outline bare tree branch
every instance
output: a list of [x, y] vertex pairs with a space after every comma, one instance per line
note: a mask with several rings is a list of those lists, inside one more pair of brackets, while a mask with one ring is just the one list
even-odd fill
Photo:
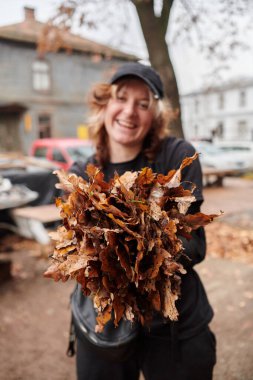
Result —
[[164, 35], [165, 38], [168, 27], [169, 17], [170, 13], [174, 0], [169, 0], [167, 1], [163, 1], [163, 5], [160, 18], [161, 20], [161, 24]]
[[[130, 3], [135, 6], [146, 44], [151, 64], [161, 73], [165, 86], [165, 92], [178, 116], [174, 131], [178, 135], [182, 135], [182, 128], [180, 116], [180, 104], [176, 78], [170, 56], [170, 47], [176, 43], [184, 40], [196, 46], [210, 63], [210, 68], [215, 72], [216, 78], [219, 72], [218, 63], [222, 71], [226, 69], [228, 59], [234, 56], [241, 49], [246, 49], [247, 45], [239, 35], [239, 29], [242, 34], [238, 15], [243, 17], [248, 16], [249, 20], [248, 26], [252, 27], [253, 23], [247, 13], [251, 2], [247, 0], [215, 0], [211, 2], [207, 2], [192, 0], [161, 0], [157, 3], [153, 0], [63, 0], [57, 17], [50, 22], [58, 24], [64, 32], [74, 24], [91, 29], [104, 30], [110, 31], [110, 42], [122, 46], [129, 27], [129, 13], [127, 16], [127, 7]], [[175, 27], [169, 29], [169, 39], [165, 39], [169, 24]], [[58, 47], [61, 39], [58, 35]], [[154, 10], [159, 8], [159, 14]], [[171, 13], [172, 5], [174, 11]]]

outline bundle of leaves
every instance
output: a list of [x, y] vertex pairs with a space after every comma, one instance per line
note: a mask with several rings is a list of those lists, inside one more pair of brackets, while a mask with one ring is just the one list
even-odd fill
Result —
[[63, 223], [50, 237], [57, 242], [52, 256], [53, 262], [44, 275], [57, 281], [72, 278], [80, 283], [84, 295], [92, 297], [97, 313], [97, 331], [102, 331], [104, 326], [113, 316], [115, 327], [123, 317], [131, 321], [138, 320], [143, 324], [151, 321], [154, 311], [162, 313], [164, 317], [175, 320], [179, 317], [175, 302], [180, 294], [180, 277], [186, 272], [179, 260], [184, 253], [181, 236], [191, 239], [191, 231], [210, 222], [215, 215], [207, 215], [200, 213], [192, 215], [186, 213], [190, 205], [196, 199], [193, 195], [194, 185], [188, 190], [181, 185], [181, 173], [184, 167], [191, 164], [197, 155], [184, 159], [179, 169], [170, 171], [165, 175], [155, 173], [149, 168], [145, 168], [138, 172], [126, 172], [121, 176], [115, 174], [111, 182], [105, 182], [102, 172], [90, 163], [87, 167], [88, 182], [78, 176], [60, 171], [56, 171], [60, 181], [58, 187], [67, 193], [56, 200]]

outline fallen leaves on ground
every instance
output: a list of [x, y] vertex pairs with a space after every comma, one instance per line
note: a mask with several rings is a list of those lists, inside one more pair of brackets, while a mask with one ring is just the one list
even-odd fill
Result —
[[217, 257], [249, 263], [253, 264], [253, 230], [239, 228], [225, 223], [220, 222], [216, 222], [208, 226], [206, 230], [207, 242], [207, 254], [213, 257]]

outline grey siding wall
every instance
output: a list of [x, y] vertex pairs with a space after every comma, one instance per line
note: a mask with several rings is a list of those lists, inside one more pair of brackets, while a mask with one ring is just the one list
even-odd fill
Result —
[[50, 65], [51, 75], [51, 90], [47, 93], [38, 92], [33, 89], [32, 76], [32, 65], [37, 56], [35, 46], [29, 44], [8, 42], [0, 40], [0, 103], [10, 103], [15, 102], [20, 103], [27, 107], [27, 111], [31, 117], [32, 123], [32, 127], [30, 131], [25, 131], [24, 124], [24, 114], [21, 118], [19, 128], [20, 136], [24, 153], [28, 153], [30, 148], [31, 142], [38, 137], [38, 119], [40, 114], [47, 114], [51, 115], [52, 123], [52, 135], [55, 137], [73, 137], [77, 136], [77, 126], [85, 123], [87, 111], [85, 104], [86, 95], [92, 84], [106, 79], [108, 73], [115, 64], [119, 64], [123, 61], [117, 60], [103, 60], [97, 63], [93, 62], [89, 55], [73, 53], [72, 55], [68, 55], [63, 52], [47, 54], [45, 58]]

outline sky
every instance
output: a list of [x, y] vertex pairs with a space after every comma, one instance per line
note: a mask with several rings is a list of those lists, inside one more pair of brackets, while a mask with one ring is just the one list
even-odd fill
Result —
[[[210, 82], [219, 80], [210, 75], [210, 60], [205, 58], [195, 47], [191, 46], [185, 41], [172, 45], [170, 52], [178, 83], [180, 93], [183, 94], [196, 90], [203, 86], [210, 85]], [[132, 6], [128, 10], [130, 15], [129, 20], [128, 31], [124, 35], [124, 41], [117, 39], [112, 40], [112, 37], [105, 31], [79, 31], [77, 32], [87, 38], [106, 44], [114, 45], [114, 47], [136, 54], [145, 60], [147, 56], [145, 44], [139, 24]], [[36, 18], [41, 22], [47, 21], [54, 12], [56, 7], [60, 0], [0, 0], [0, 26], [20, 22], [23, 20], [24, 15], [23, 6], [35, 7], [36, 11]], [[228, 63], [230, 67], [221, 74], [223, 80], [239, 77], [253, 77], [253, 28], [245, 37], [245, 42], [249, 45], [249, 49], [243, 52], [238, 53], [236, 58], [231, 59]], [[116, 31], [115, 35], [119, 34]]]

